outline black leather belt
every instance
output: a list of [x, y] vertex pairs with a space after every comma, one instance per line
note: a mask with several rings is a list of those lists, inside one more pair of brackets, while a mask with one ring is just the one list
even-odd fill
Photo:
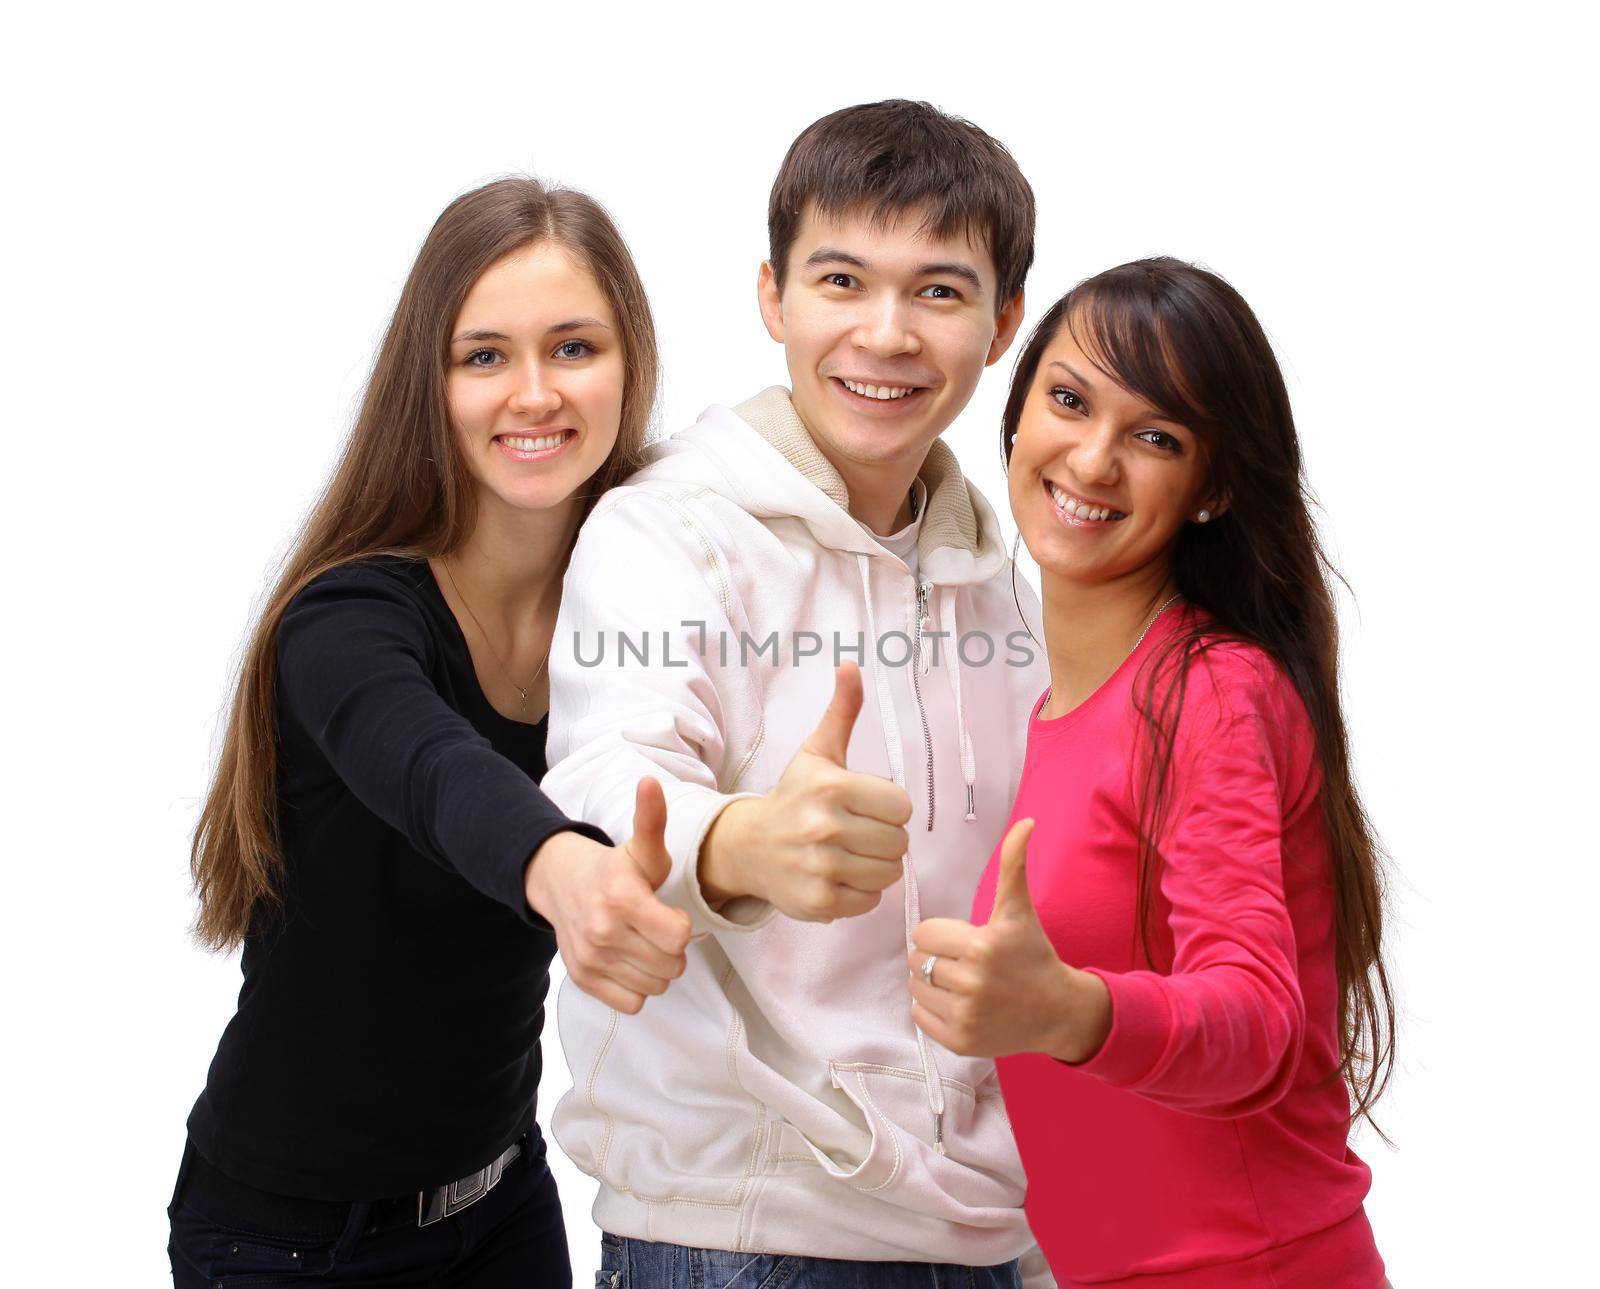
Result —
[[[185, 1189], [187, 1195], [201, 1201], [201, 1207], [216, 1217], [238, 1218], [267, 1232], [337, 1236], [343, 1232], [350, 1219], [352, 1202], [304, 1199], [260, 1190], [226, 1175], [195, 1151]], [[445, 1186], [372, 1201], [365, 1230], [368, 1234], [404, 1226], [426, 1227], [464, 1209], [486, 1196], [500, 1181], [506, 1168], [523, 1153], [525, 1144], [519, 1140], [484, 1167]]]
[[428, 1226], [469, 1206], [486, 1195], [499, 1183], [506, 1167], [522, 1153], [522, 1144], [518, 1142], [513, 1144], [491, 1163], [464, 1178], [434, 1190], [418, 1192], [416, 1196], [417, 1226]]

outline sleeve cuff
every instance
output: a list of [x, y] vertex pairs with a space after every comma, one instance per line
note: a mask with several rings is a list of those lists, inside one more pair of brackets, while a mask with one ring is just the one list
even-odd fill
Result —
[[664, 903], [688, 913], [695, 938], [718, 932], [750, 932], [765, 924], [775, 914], [774, 906], [754, 896], [742, 896], [726, 902], [719, 911], [712, 909], [705, 899], [698, 878], [699, 849], [716, 818], [731, 802], [760, 796], [751, 792], [725, 794], [706, 787], [684, 786], [669, 798], [665, 843], [672, 860], [672, 871], [657, 893]]
[[511, 845], [501, 863], [503, 889], [498, 892], [499, 900], [512, 909], [524, 923], [554, 933], [549, 923], [528, 904], [526, 890], [526, 870], [534, 855], [545, 842], [560, 832], [571, 831], [607, 846], [613, 844], [611, 838], [601, 829], [591, 824], [575, 820], [564, 820], [524, 835]]
[[1114, 1087], [1132, 1089], [1146, 1081], [1156, 1072], [1166, 1051], [1171, 1029], [1171, 1012], [1160, 978], [1149, 972], [1109, 972], [1090, 967], [1086, 969], [1103, 981], [1110, 994], [1112, 1015], [1111, 1028], [1099, 1051], [1074, 1067]]

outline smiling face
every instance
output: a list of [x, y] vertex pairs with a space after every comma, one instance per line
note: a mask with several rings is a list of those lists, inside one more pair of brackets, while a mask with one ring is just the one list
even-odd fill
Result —
[[1064, 324], [1044, 351], [1021, 410], [1008, 470], [1010, 501], [1021, 535], [1045, 577], [1066, 579], [1081, 585], [1102, 585], [1121, 580], [1158, 588], [1170, 574], [1179, 533], [1204, 507], [1215, 517], [1223, 506], [1210, 492], [1206, 446], [1189, 427], [1164, 416], [1098, 368]]
[[450, 333], [446, 392], [452, 423], [464, 460], [477, 485], [481, 504], [500, 504], [519, 510], [545, 510], [568, 501], [605, 461], [616, 443], [621, 417], [625, 374], [623, 346], [612, 307], [591, 273], [563, 249], [548, 243], [536, 243], [513, 252], [487, 268], [469, 291]]
[[920, 465], [932, 443], [969, 401], [984, 367], [998, 359], [1011, 342], [1022, 315], [1021, 296], [997, 309], [995, 269], [988, 250], [963, 236], [929, 237], [920, 234], [921, 212], [908, 212], [892, 223], [877, 227], [865, 216], [825, 217], [809, 207], [791, 247], [781, 294], [770, 263], [762, 266], [758, 290], [763, 317], [770, 335], [785, 346], [795, 408], [821, 450], [849, 481], [852, 466]]

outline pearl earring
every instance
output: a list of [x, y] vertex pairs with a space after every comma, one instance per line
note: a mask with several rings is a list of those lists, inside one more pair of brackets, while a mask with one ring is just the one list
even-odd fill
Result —
[[1014, 446], [1017, 438], [1017, 432], [1013, 431], [1009, 437], [1009, 441], [1012, 446]]
[[1197, 522], [1204, 524], [1211, 519], [1211, 512], [1207, 509], [1201, 509], [1198, 513], [1196, 517]]

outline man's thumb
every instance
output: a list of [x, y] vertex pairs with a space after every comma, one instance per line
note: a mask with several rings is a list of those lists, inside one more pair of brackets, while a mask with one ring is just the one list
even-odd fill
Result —
[[840, 664], [836, 670], [833, 696], [820, 721], [803, 745], [803, 750], [826, 759], [841, 767], [845, 766], [851, 733], [863, 703], [863, 690], [860, 669], [853, 661]]
[[671, 858], [665, 846], [664, 837], [667, 815], [664, 793], [658, 781], [650, 777], [642, 777], [637, 785], [633, 835], [628, 844], [628, 851], [652, 889], [657, 889], [666, 880], [671, 868]]
[[1027, 876], [1027, 846], [1036, 822], [1031, 817], [1016, 822], [1007, 832], [1001, 846], [993, 915], [1018, 916], [1036, 918]]

